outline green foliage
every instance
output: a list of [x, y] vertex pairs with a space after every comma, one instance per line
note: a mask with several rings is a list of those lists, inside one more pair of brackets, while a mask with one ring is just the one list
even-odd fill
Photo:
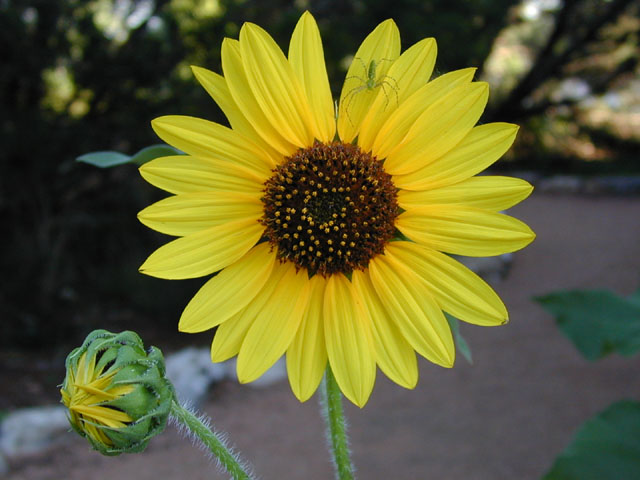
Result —
[[542, 480], [611, 480], [634, 479], [640, 478], [640, 403], [633, 401], [621, 401], [612, 405], [604, 411], [589, 420], [579, 429], [572, 442], [567, 448], [556, 460], [550, 471], [544, 476]]
[[467, 361], [471, 364], [473, 364], [472, 355], [471, 350], [467, 342], [460, 332], [459, 320], [449, 314], [445, 313], [446, 318], [452, 331], [457, 350], [458, 350]]
[[628, 356], [632, 355], [640, 351], [640, 290], [628, 298], [620, 297], [611, 292], [604, 290], [586, 291], [580, 290], [556, 292], [534, 299], [556, 317], [556, 322], [563, 333], [570, 339], [586, 359], [593, 361], [613, 352]]
[[182, 154], [182, 152], [168, 145], [162, 144], [158, 144], [143, 148], [135, 154], [130, 156], [114, 151], [103, 151], [88, 153], [77, 157], [76, 161], [90, 164], [100, 168], [107, 168], [123, 164], [130, 163], [140, 165], [159, 157]]
[[[582, 425], [571, 443], [557, 459], [543, 480], [611, 480], [640, 478], [640, 403], [633, 401], [621, 401], [614, 404]], [[605, 290], [576, 290], [555, 292], [535, 299], [555, 316], [559, 327], [573, 342], [581, 353], [589, 360], [596, 360], [612, 352], [617, 352], [623, 355], [631, 355], [640, 351], [640, 289], [625, 299]]]

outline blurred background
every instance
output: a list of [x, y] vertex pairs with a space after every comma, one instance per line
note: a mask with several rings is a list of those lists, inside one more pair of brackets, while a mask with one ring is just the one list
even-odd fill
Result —
[[348, 65], [361, 40], [381, 21], [392, 16], [400, 28], [403, 50], [426, 36], [438, 39], [436, 74], [471, 66], [478, 67], [477, 78], [490, 82], [492, 99], [482, 121], [508, 121], [522, 126], [516, 145], [493, 169], [541, 174], [614, 175], [639, 174], [640, 120], [640, 2], [629, 0], [317, 0], [120, 0], [56, 1], [0, 0], [0, 218], [4, 227], [0, 264], [0, 360], [6, 381], [23, 382], [0, 400], [0, 410], [58, 400], [53, 386], [61, 381], [64, 356], [93, 328], [134, 329], [149, 343], [167, 347], [210, 342], [210, 333], [200, 337], [175, 334], [179, 313], [202, 281], [169, 282], [140, 275], [136, 269], [152, 251], [167, 240], [136, 222], [136, 212], [165, 195], [143, 182], [132, 164], [103, 170], [74, 161], [78, 155], [97, 150], [116, 150], [129, 154], [158, 141], [150, 127], [150, 119], [165, 114], [191, 115], [226, 123], [220, 111], [194, 79], [188, 66], [199, 65], [220, 73], [220, 45], [225, 36], [237, 38], [242, 22], [253, 21], [268, 30], [285, 50], [300, 13], [309, 8], [320, 26], [334, 97], [339, 91]]

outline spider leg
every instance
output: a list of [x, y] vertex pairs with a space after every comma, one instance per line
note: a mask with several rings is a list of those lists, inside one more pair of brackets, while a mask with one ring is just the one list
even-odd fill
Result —
[[379, 63], [386, 61], [392, 62], [395, 60], [387, 58], [382, 58], [377, 61]]
[[364, 62], [360, 57], [354, 57], [353, 61], [354, 60], [358, 60], [362, 66], [363, 68], [363, 69], [365, 76], [368, 70], [368, 68], [367, 66]]
[[[393, 91], [395, 95], [396, 99], [396, 106], [400, 105], [399, 104], [399, 95], [398, 97], [399, 88], [397, 87], [397, 83], [396, 81], [396, 86], [392, 85], [391, 83], [386, 80], [382, 80], [380, 83], [381, 88], [382, 88], [385, 93], [386, 96], [387, 94], [387, 93], [385, 89], [385, 85]], [[388, 102], [389, 100], [388, 95], [387, 97], [383, 111], [388, 106]]]
[[352, 103], [354, 97], [359, 93], [367, 89], [367, 85], [362, 85], [358, 87], [355, 87], [348, 92], [343, 98], [343, 102], [346, 102], [344, 109], [348, 119], [352, 126], [355, 126], [349, 112], [351, 103]]
[[360, 80], [361, 83], [366, 84], [367, 82], [368, 81], [364, 78], [360, 76], [354, 75], [350, 75], [352, 76], [345, 77], [345, 82], [350, 79], [356, 79]]
[[385, 111], [387, 107], [389, 102], [389, 98], [388, 94], [386, 90], [385, 84], [384, 82], [380, 82], [377, 86], [379, 86], [383, 92], [385, 96], [385, 101], [382, 112], [383, 111]]
[[[398, 83], [394, 77], [387, 75], [385, 75], [379, 80], [388, 82], [389, 86], [394, 89], [394, 90], [399, 91], [399, 88]], [[394, 82], [392, 86], [390, 81]]]

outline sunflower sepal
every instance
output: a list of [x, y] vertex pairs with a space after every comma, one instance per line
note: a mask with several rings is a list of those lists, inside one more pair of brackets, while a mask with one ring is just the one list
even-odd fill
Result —
[[66, 375], [61, 390], [62, 402], [69, 410], [68, 418], [73, 429], [88, 440], [93, 448], [103, 454], [109, 456], [143, 451], [151, 438], [164, 430], [175, 394], [173, 387], [165, 376], [164, 358], [160, 350], [154, 347], [145, 350], [143, 343], [135, 332], [127, 331], [116, 334], [103, 330], [95, 330], [88, 335], [81, 347], [74, 349], [66, 359]]

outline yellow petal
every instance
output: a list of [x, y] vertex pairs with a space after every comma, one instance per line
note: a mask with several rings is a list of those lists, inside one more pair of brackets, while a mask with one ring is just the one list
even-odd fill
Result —
[[435, 161], [416, 171], [405, 175], [394, 176], [394, 182], [400, 189], [415, 190], [432, 189], [454, 184], [466, 179], [480, 172], [495, 162], [509, 149], [517, 134], [518, 126], [506, 123], [490, 123], [473, 128], [456, 147]]
[[350, 67], [347, 72], [340, 97], [337, 126], [340, 139], [344, 142], [351, 142], [357, 135], [362, 121], [368, 110], [382, 86], [393, 91], [385, 82], [394, 82], [386, 77], [387, 72], [400, 53], [400, 36], [396, 24], [389, 18], [377, 26], [365, 39], [356, 53]]
[[289, 142], [299, 147], [312, 146], [316, 129], [315, 120], [311, 113], [304, 91], [290, 64], [278, 46], [268, 33], [258, 26], [250, 23], [245, 23], [240, 32], [240, 49], [242, 61], [250, 88], [257, 102], [267, 119], [281, 134]]
[[241, 383], [251, 382], [259, 377], [283, 355], [291, 343], [296, 334], [305, 311], [308, 306], [309, 288], [309, 281], [307, 271], [302, 269], [297, 272], [295, 265], [290, 261], [281, 266], [287, 270], [273, 293], [252, 324], [242, 344], [238, 357], [237, 370], [238, 378]]
[[242, 316], [242, 311], [218, 326], [215, 332], [211, 348], [211, 359], [213, 363], [225, 361], [238, 354], [243, 340], [254, 319], [246, 316]]
[[77, 413], [87, 416], [107, 426], [114, 428], [120, 428], [124, 426], [124, 422], [130, 422], [134, 420], [127, 414], [118, 410], [101, 406], [79, 405], [75, 405], [70, 408]]
[[212, 344], [211, 354], [213, 362], [225, 361], [238, 353], [249, 329], [267, 303], [280, 282], [288, 270], [280, 262], [275, 262], [272, 269], [270, 276], [262, 288], [248, 305], [219, 326], [215, 334]]
[[355, 404], [362, 407], [366, 404], [374, 385], [376, 372], [374, 348], [370, 322], [364, 308], [363, 300], [355, 295], [350, 281], [341, 274], [335, 274], [328, 278], [326, 287], [323, 307], [324, 327], [328, 358], [337, 382], [344, 395]]
[[222, 67], [229, 91], [238, 107], [263, 140], [282, 155], [287, 156], [296, 151], [299, 147], [285, 139], [272, 123], [268, 119], [257, 102], [249, 84], [240, 53], [240, 43], [236, 40], [225, 38], [222, 45], [221, 54]]
[[198, 192], [169, 197], [153, 204], [139, 212], [138, 218], [145, 226], [165, 234], [177, 236], [184, 236], [236, 220], [251, 219], [256, 221], [263, 215], [263, 207], [258, 195], [252, 195], [227, 192]]
[[440, 188], [416, 191], [399, 190], [398, 195], [398, 202], [401, 208], [408, 210], [414, 207], [425, 206], [437, 204], [460, 204], [495, 211], [505, 210], [525, 199], [532, 192], [533, 188], [528, 182], [517, 178], [497, 176], [481, 176], [468, 178], [456, 184]]
[[101, 443], [105, 445], [113, 445], [112, 440], [106, 436], [105, 432], [100, 428], [98, 428], [88, 422], [83, 418], [82, 419], [83, 426], [82, 427], [89, 437], [93, 438], [95, 441]]
[[235, 262], [248, 252], [257, 243], [265, 228], [255, 220], [251, 219], [231, 222], [204, 230], [172, 241], [156, 250], [144, 263], [140, 268], [141, 273], [160, 278], [171, 279], [197, 278], [220, 270]]
[[255, 143], [271, 157], [275, 164], [280, 163], [282, 156], [258, 134], [250, 122], [244, 115], [234, 100], [223, 76], [201, 67], [191, 66], [192, 70], [196, 78], [209, 94], [226, 116], [232, 128], [247, 137], [252, 139]]
[[383, 124], [401, 104], [421, 87], [425, 85], [431, 76], [435, 62], [437, 51], [436, 41], [432, 38], [428, 38], [420, 41], [405, 51], [391, 66], [387, 74], [385, 89], [380, 88], [376, 97], [363, 120], [358, 137], [358, 145], [365, 151], [371, 151], [375, 138]]
[[462, 85], [470, 83], [475, 73], [475, 67], [447, 73], [422, 86], [401, 104], [389, 117], [377, 133], [372, 145], [372, 152], [380, 159], [386, 158], [393, 149], [403, 141], [412, 126], [425, 110], [454, 89]]
[[293, 392], [302, 403], [310, 398], [317, 389], [326, 368], [327, 356], [323, 325], [323, 305], [326, 281], [320, 275], [316, 275], [310, 279], [309, 302], [304, 314], [298, 331], [287, 351], [286, 358], [289, 381]]
[[455, 357], [455, 350], [453, 340], [449, 326], [440, 308], [430, 294], [427, 285], [411, 270], [394, 257], [387, 255], [380, 255], [371, 260], [369, 266], [370, 278], [377, 294], [393, 320], [405, 338], [417, 352], [432, 362], [445, 367], [452, 367]]
[[411, 242], [398, 241], [389, 243], [386, 248], [386, 253], [395, 257], [406, 265], [410, 265], [413, 270], [428, 284], [429, 290], [441, 308], [461, 320], [478, 325], [487, 326], [501, 325], [508, 321], [508, 315], [504, 305], [498, 296], [489, 285], [473, 272], [459, 262], [444, 254]]
[[315, 138], [326, 143], [333, 140], [336, 128], [334, 108], [325, 62], [323, 48], [319, 30], [313, 16], [307, 11], [300, 18], [292, 35], [289, 48], [288, 59], [299, 81], [303, 88], [315, 119], [317, 129], [314, 133]]
[[193, 117], [173, 115], [156, 118], [152, 122], [152, 126], [157, 135], [166, 142], [191, 155], [207, 159], [214, 159], [226, 161], [245, 167], [249, 171], [254, 172], [254, 177], [258, 180], [263, 180], [269, 177], [273, 166], [272, 159], [269, 157], [247, 138], [240, 134], [228, 128], [216, 123]]
[[370, 316], [377, 363], [385, 374], [393, 381], [406, 388], [413, 389], [417, 383], [418, 377], [418, 372], [416, 356], [414, 350], [404, 337], [396, 324], [392, 321], [391, 317], [380, 300], [371, 282], [368, 271], [354, 271], [352, 279], [354, 288], [363, 299]]
[[265, 242], [254, 247], [238, 261], [230, 265], [206, 282], [187, 305], [179, 321], [179, 330], [183, 332], [194, 333], [206, 330], [224, 322], [245, 307], [257, 294], [264, 286], [271, 273], [275, 260], [275, 254], [270, 252], [270, 245]]
[[413, 208], [401, 214], [396, 220], [395, 225], [405, 235], [412, 240], [439, 251], [468, 256], [491, 256], [519, 250], [533, 241], [535, 235], [527, 225], [513, 217], [476, 208], [457, 205], [434, 205]]
[[139, 170], [143, 178], [152, 185], [174, 194], [191, 193], [207, 191], [227, 191], [260, 195], [263, 188], [263, 180], [258, 179], [255, 171], [228, 161], [210, 160], [184, 155], [157, 158], [142, 165]]
[[384, 164], [386, 171], [393, 175], [405, 174], [419, 169], [440, 157], [455, 147], [467, 134], [477, 122], [484, 110], [488, 99], [488, 85], [484, 82], [477, 82], [469, 85], [463, 85], [455, 89], [429, 107], [424, 112], [415, 122], [400, 145], [390, 152]]
[[130, 385], [124, 385], [114, 386], [110, 388], [108, 394], [110, 394], [116, 396], [122, 396], [130, 393], [134, 391], [136, 387], [133, 385], [128, 384]]

